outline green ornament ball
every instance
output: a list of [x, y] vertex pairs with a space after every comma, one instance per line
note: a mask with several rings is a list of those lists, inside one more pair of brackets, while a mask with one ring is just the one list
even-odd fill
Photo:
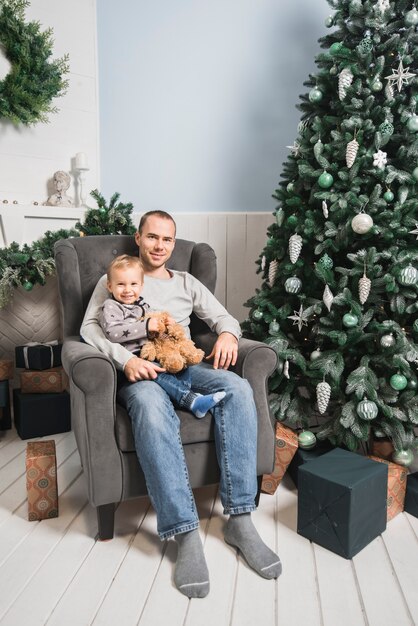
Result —
[[390, 386], [395, 390], [400, 391], [406, 388], [408, 382], [406, 378], [406, 377], [401, 374], [395, 374], [391, 376], [390, 381]]
[[27, 280], [22, 285], [22, 286], [26, 291], [30, 291], [32, 290], [34, 285], [33, 284], [31, 281]]
[[318, 183], [321, 188], [326, 189], [330, 188], [333, 184], [334, 180], [332, 175], [325, 171], [320, 175], [318, 179]]
[[378, 79], [377, 79], [372, 82], [371, 87], [372, 91], [376, 93], [376, 92], [380, 92], [383, 88], [383, 83]]
[[418, 384], [417, 380], [413, 379], [410, 379], [407, 384], [407, 387], [410, 389], [414, 390], [418, 388]]
[[412, 10], [408, 11], [405, 15], [404, 21], [406, 26], [414, 26], [418, 24], [418, 12], [415, 6]]
[[379, 130], [383, 137], [389, 137], [393, 134], [394, 130], [394, 128], [393, 124], [386, 120], [379, 126]]
[[407, 123], [407, 128], [412, 132], [417, 132], [418, 130], [418, 115], [412, 115], [409, 119]]
[[391, 202], [394, 200], [394, 195], [392, 191], [388, 190], [383, 195], [383, 197], [385, 201], [390, 203]]
[[287, 192], [289, 193], [293, 193], [294, 189], [294, 184], [293, 182], [289, 182], [286, 187]]
[[328, 16], [325, 20], [325, 26], [328, 28], [332, 27], [334, 22], [333, 23], [333, 18], [332, 16]]
[[289, 226], [296, 226], [298, 223], [298, 219], [296, 215], [293, 214], [289, 216], [286, 221]]
[[275, 320], [273, 320], [269, 325], [269, 333], [272, 334], [278, 334], [276, 333], [280, 330], [280, 326], [279, 323]]
[[356, 411], [360, 418], [365, 420], [370, 421], [376, 418], [378, 414], [378, 407], [374, 402], [365, 398], [356, 406]]
[[327, 270], [332, 269], [333, 265], [333, 261], [330, 256], [326, 253], [319, 259], [318, 263], [320, 266]]
[[99, 209], [99, 211], [102, 215], [106, 213], [106, 209], [102, 207], [102, 208]]
[[301, 290], [302, 286], [302, 281], [296, 276], [294, 276], [287, 279], [284, 286], [287, 293], [296, 294]]
[[341, 50], [343, 46], [341, 42], [335, 42], [330, 46], [329, 51], [329, 53], [333, 56], [339, 53]]
[[305, 449], [312, 449], [316, 444], [316, 437], [314, 433], [310, 431], [305, 431], [300, 432], [298, 436], [298, 444], [300, 448]]
[[261, 310], [257, 309], [253, 311], [252, 316], [254, 320], [259, 321], [263, 318], [263, 313]]
[[309, 101], [312, 103], [318, 103], [322, 100], [323, 96], [323, 92], [318, 88], [316, 87], [312, 89], [311, 90], [308, 95]]
[[418, 180], [418, 167], [416, 167], [412, 172], [412, 176], [417, 180]]
[[343, 320], [343, 325], [348, 328], [350, 328], [355, 327], [358, 323], [358, 317], [355, 315], [351, 313], [346, 313], [343, 317], [342, 322]]
[[366, 37], [359, 43], [358, 48], [360, 54], [365, 55], [369, 54], [373, 49], [373, 42], [371, 38], [370, 37]]
[[330, 75], [334, 76], [338, 73], [338, 69], [337, 66], [333, 65], [330, 69], [329, 71]]
[[413, 331], [416, 333], [418, 333], [418, 319], [416, 319], [413, 324]]
[[406, 450], [399, 450], [395, 451], [392, 455], [392, 459], [394, 463], [407, 467], [411, 465], [413, 461], [414, 456], [412, 451], [408, 449]]

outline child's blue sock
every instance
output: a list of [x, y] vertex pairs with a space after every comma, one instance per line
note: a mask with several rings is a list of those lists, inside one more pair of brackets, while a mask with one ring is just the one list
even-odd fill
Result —
[[215, 406], [224, 398], [226, 394], [224, 391], [220, 391], [213, 394], [204, 395], [198, 394], [194, 394], [196, 396], [190, 405], [190, 409], [194, 414], [197, 418], [201, 418], [205, 416], [208, 411]]

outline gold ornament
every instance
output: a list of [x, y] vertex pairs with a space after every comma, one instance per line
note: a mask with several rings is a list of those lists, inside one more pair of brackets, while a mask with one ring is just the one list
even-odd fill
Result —
[[302, 236], [295, 234], [290, 237], [289, 242], [289, 254], [291, 262], [295, 264], [300, 254], [302, 247]]
[[339, 98], [341, 101], [345, 99], [347, 92], [348, 87], [352, 84], [354, 76], [349, 68], [344, 68], [339, 75], [338, 86], [338, 90]]
[[348, 168], [350, 169], [353, 165], [355, 161], [359, 147], [359, 143], [358, 142], [355, 138], [347, 144], [346, 151], [346, 163]]

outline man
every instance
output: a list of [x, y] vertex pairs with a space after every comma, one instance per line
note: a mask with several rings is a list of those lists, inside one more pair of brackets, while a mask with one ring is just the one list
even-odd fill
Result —
[[[257, 417], [251, 388], [246, 380], [229, 371], [229, 366], [236, 364], [240, 331], [239, 324], [201, 283], [188, 273], [168, 270], [166, 264], [174, 249], [176, 228], [173, 218], [165, 211], [150, 211], [142, 217], [135, 237], [145, 275], [142, 296], [156, 310], [167, 310], [177, 322], [188, 328], [192, 311], [219, 335], [207, 360], [213, 360], [213, 364], [206, 363], [191, 367], [192, 387], [205, 394], [225, 391], [225, 397], [212, 411], [215, 423], [215, 441], [221, 473], [220, 494], [225, 514], [229, 515], [225, 533], [225, 542], [239, 549], [249, 565], [262, 576], [269, 579], [278, 577], [282, 571], [279, 557], [264, 544], [252, 523], [251, 512], [256, 509], [254, 500], [257, 492], [256, 467]], [[98, 324], [98, 314], [107, 296], [105, 276], [98, 283], [88, 307], [81, 330], [84, 340], [107, 354], [124, 373], [127, 380], [119, 386], [118, 400], [126, 409], [131, 419], [137, 455], [146, 479], [149, 495], [157, 514], [158, 532], [161, 539], [175, 538], [178, 548], [174, 578], [177, 588], [188, 597], [205, 597], [209, 591], [209, 575], [198, 530], [198, 518], [181, 441], [179, 419], [166, 393], [153, 381], [162, 369], [158, 365], [135, 356], [120, 345], [107, 341]]]

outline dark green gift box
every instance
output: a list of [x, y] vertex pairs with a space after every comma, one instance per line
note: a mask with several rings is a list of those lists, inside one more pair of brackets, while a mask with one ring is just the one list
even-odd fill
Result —
[[418, 472], [415, 472], [407, 477], [406, 495], [405, 497], [404, 510], [413, 516], [418, 517]]
[[388, 469], [385, 463], [379, 463], [340, 448], [337, 448], [301, 466], [298, 471], [298, 519], [297, 530], [299, 534], [345, 558], [350, 559], [386, 529]]
[[295, 485], [298, 486], [298, 471], [300, 466], [334, 449], [334, 446], [328, 441], [319, 441], [314, 448], [306, 449], [298, 448], [287, 470]]
[[70, 395], [65, 391], [61, 393], [45, 394], [33, 393], [22, 393], [20, 389], [13, 389], [14, 413], [14, 418], [16, 429], [21, 439], [25, 439], [55, 434], [65, 432], [71, 430]]
[[0, 383], [0, 431], [12, 428], [11, 427], [11, 422], [10, 401], [9, 380], [2, 380]]

